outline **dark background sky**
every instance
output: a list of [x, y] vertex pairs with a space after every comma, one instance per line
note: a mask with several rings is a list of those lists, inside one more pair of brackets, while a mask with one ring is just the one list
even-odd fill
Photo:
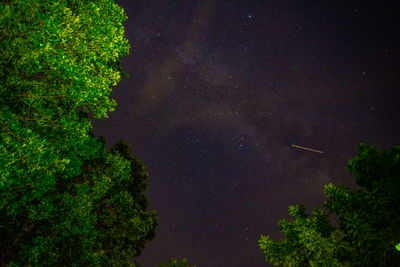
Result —
[[[148, 190], [150, 209], [158, 211], [159, 221], [155, 239], [147, 244], [138, 262], [150, 267], [174, 257], [180, 259], [186, 257], [189, 263], [199, 266], [273, 266], [266, 263], [257, 241], [261, 234], [268, 235], [275, 241], [284, 236], [278, 232], [277, 221], [282, 218], [293, 219], [288, 214], [288, 205], [304, 204], [309, 215], [313, 206], [321, 206], [324, 200], [323, 186], [328, 183], [343, 183], [356, 190], [354, 177], [344, 171], [348, 160], [357, 154], [357, 144], [362, 141], [379, 149], [387, 149], [399, 144], [400, 129], [399, 56], [398, 30], [395, 26], [399, 10], [399, 1], [248, 1], [210, 1], [124, 0], [116, 2], [124, 8], [129, 18], [124, 24], [127, 38], [131, 46], [130, 54], [121, 60], [123, 68], [131, 77], [122, 79], [111, 96], [118, 104], [116, 111], [110, 114], [109, 119], [93, 121], [95, 135], [107, 137], [108, 149], [118, 139], [124, 139], [132, 145], [132, 150], [145, 164], [149, 173]], [[293, 144], [321, 150], [322, 154], [291, 147]]]

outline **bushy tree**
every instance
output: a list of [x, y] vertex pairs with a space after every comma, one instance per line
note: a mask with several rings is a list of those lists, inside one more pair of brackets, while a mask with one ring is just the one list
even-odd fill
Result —
[[[345, 186], [341, 184], [335, 187], [332, 183], [325, 185], [325, 195], [330, 198], [322, 205], [329, 211], [326, 215], [318, 206], [313, 209], [314, 217], [310, 218], [305, 212], [303, 205], [289, 206], [289, 214], [296, 219], [289, 222], [284, 219], [279, 220], [278, 225], [285, 238], [275, 242], [262, 235], [259, 244], [265, 255], [266, 261], [275, 265], [283, 264], [285, 266], [400, 266], [400, 253], [395, 250], [395, 244], [400, 241], [400, 146], [396, 146], [387, 151], [380, 152], [373, 146], [368, 146], [361, 142], [358, 146], [358, 155], [349, 161], [346, 171], [356, 176], [356, 181], [363, 189], [351, 191]], [[338, 216], [338, 227], [333, 227], [327, 217], [333, 213]]]
[[142, 162], [131, 154], [128, 143], [120, 139], [109, 152], [105, 152], [105, 139], [100, 136], [101, 149], [94, 158], [84, 161], [81, 174], [70, 180], [58, 175], [55, 188], [47, 194], [55, 198], [53, 203], [56, 209], [48, 219], [32, 220], [29, 216], [30, 228], [23, 231], [16, 231], [10, 227], [6, 217], [2, 216], [2, 225], [6, 226], [1, 233], [2, 238], [18, 234], [18, 238], [10, 238], [2, 244], [12, 264], [19, 266], [31, 264], [43, 266], [81, 266], [85, 264], [107, 266], [140, 266], [135, 262], [130, 260], [139, 256], [147, 240], [152, 240], [155, 236], [155, 228], [159, 222], [155, 212], [147, 212], [148, 202], [147, 197], [142, 193], [146, 188], [148, 175]]
[[77, 0], [13, 0], [0, 2], [0, 223], [0, 266], [139, 266], [132, 259], [139, 255], [146, 241], [154, 238], [157, 219], [155, 212], [147, 212], [147, 199], [143, 194], [148, 180], [144, 165], [132, 155], [126, 142], [119, 141], [109, 152], [105, 152], [105, 140], [95, 138], [89, 116], [89, 110], [95, 118], [108, 118], [107, 112], [114, 111], [116, 101], [108, 99], [112, 90], [109, 85], [116, 85], [122, 73], [119, 58], [129, 53], [129, 43], [124, 37], [123, 21], [127, 19], [124, 10], [110, 0], [81, 1]]

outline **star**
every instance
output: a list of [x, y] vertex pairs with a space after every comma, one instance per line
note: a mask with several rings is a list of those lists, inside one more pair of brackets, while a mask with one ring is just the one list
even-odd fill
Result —
[[[131, 5], [131, 15], [127, 21], [126, 31], [136, 49], [135, 55], [125, 57], [126, 72], [137, 73], [136, 78], [120, 82], [130, 97], [118, 89], [115, 93], [120, 100], [112, 118], [118, 123], [108, 122], [110, 126], [97, 127], [111, 140], [124, 135], [137, 150], [138, 157], [143, 159], [149, 173], [149, 202], [159, 211], [159, 232], [173, 230], [168, 236], [171, 242], [191, 249], [215, 238], [220, 241], [226, 235], [238, 236], [255, 248], [252, 252], [234, 244], [225, 257], [215, 257], [215, 263], [211, 265], [215, 252], [212, 242], [204, 248], [203, 257], [191, 258], [192, 265], [229, 266], [229, 258], [234, 259], [244, 251], [249, 255], [237, 264], [243, 266], [261, 266], [266, 263], [255, 240], [262, 234], [273, 234], [278, 219], [287, 216], [287, 201], [298, 188], [298, 203], [304, 202], [305, 207], [320, 206], [322, 201], [302, 196], [319, 196], [328, 177], [339, 177], [348, 174], [342, 164], [355, 155], [358, 139], [382, 140], [379, 145], [388, 147], [395, 137], [395, 131], [380, 132], [389, 120], [397, 118], [400, 95], [390, 90], [396, 86], [394, 44], [391, 25], [397, 20], [384, 13], [375, 13], [386, 18], [369, 24], [370, 12], [367, 4], [349, 5], [338, 8], [336, 4], [315, 5], [309, 10], [297, 10], [295, 5], [285, 1], [261, 5], [249, 0], [244, 7], [238, 0], [219, 5], [203, 3], [198, 6], [187, 0], [187, 5], [177, 5], [172, 12], [168, 4], [149, 4]], [[161, 234], [150, 242], [152, 249], [144, 250], [140, 260], [143, 266], [152, 266], [162, 261], [153, 250], [163, 250], [166, 244]], [[328, 18], [348, 23], [344, 33], [341, 23], [326, 23], [324, 16], [310, 16], [324, 11]], [[377, 2], [376, 12], [381, 12], [387, 4]], [[371, 93], [368, 98], [356, 97], [366, 90]], [[362, 24], [369, 25], [368, 31], [357, 31]], [[172, 212], [180, 215], [170, 220], [165, 219]], [[372, 90], [377, 83], [382, 85], [380, 90]], [[187, 217], [187, 223], [179, 223], [182, 217]], [[293, 184], [293, 193], [285, 184]], [[249, 213], [245, 208], [250, 205], [254, 207]], [[264, 16], [255, 18], [253, 11]], [[231, 246], [229, 239], [222, 246]], [[235, 218], [226, 224], [225, 218]], [[370, 45], [365, 44], [366, 39], [370, 40]], [[42, 41], [41, 49], [47, 45]], [[391, 128], [397, 126], [393, 120]], [[300, 148], [291, 144], [305, 146]], [[140, 104], [141, 108], [132, 107]]]

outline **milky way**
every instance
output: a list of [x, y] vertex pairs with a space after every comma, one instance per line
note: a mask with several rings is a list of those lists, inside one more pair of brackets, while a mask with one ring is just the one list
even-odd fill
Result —
[[[307, 212], [324, 202], [323, 186], [328, 183], [344, 183], [352, 189], [359, 188], [345, 169], [348, 160], [357, 154], [356, 145], [361, 141], [384, 150], [398, 144], [400, 104], [398, 65], [399, 59], [397, 50], [399, 44], [395, 27], [397, 7], [387, 3], [338, 3], [271, 1], [124, 1], [120, 3], [129, 17], [124, 27], [131, 46], [130, 55], [121, 60], [124, 71], [131, 75], [114, 87], [113, 97], [119, 105], [107, 120], [94, 120], [95, 136], [105, 135], [109, 147], [118, 139], [124, 139], [131, 144], [134, 154], [143, 160], [149, 174], [148, 195], [151, 209], [157, 210], [159, 221], [155, 239], [147, 244], [138, 261], [144, 266], [153, 266], [172, 257], [180, 259], [186, 257], [190, 263], [199, 266], [268, 266], [257, 242], [261, 234], [268, 235], [275, 240], [284, 236], [278, 232], [277, 221], [282, 218], [293, 219], [288, 214], [288, 205], [304, 204]], [[316, 153], [291, 146], [296, 145], [321, 151]]]

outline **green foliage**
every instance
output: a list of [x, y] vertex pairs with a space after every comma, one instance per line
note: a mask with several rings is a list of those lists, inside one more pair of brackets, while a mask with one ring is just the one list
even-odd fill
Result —
[[82, 1], [74, 0], [11, 0], [0, 4], [0, 119], [0, 266], [139, 266], [133, 259], [140, 255], [146, 241], [154, 238], [156, 227], [158, 223], [156, 213], [147, 211], [148, 205], [147, 197], [142, 195], [147, 185], [147, 174], [143, 163], [132, 155], [126, 142], [120, 141], [107, 153], [104, 138], [95, 139], [89, 117], [89, 110], [95, 118], [108, 118], [107, 112], [114, 111], [116, 101], [108, 99], [112, 90], [109, 85], [116, 85], [123, 73], [118, 59], [129, 53], [130, 46], [124, 36], [123, 21], [127, 19], [124, 10], [110, 0]]
[[[167, 263], [162, 262], [159, 266], [155, 266], [158, 267], [191, 267], [188, 264], [186, 258], [182, 259], [182, 262], [179, 263], [176, 258], [171, 258], [171, 260]], [[192, 267], [196, 267], [196, 265], [195, 265]]]
[[[285, 233], [285, 238], [275, 242], [262, 235], [259, 244], [265, 255], [266, 261], [275, 265], [283, 264], [285, 266], [400, 266], [400, 254], [395, 249], [395, 244], [400, 241], [400, 146], [393, 147], [390, 151], [378, 152], [375, 147], [360, 143], [358, 147], [359, 151], [358, 155], [351, 159], [346, 169], [352, 174], [356, 176], [356, 181], [363, 189], [351, 192], [343, 185], [334, 186], [331, 182], [325, 186], [325, 195], [330, 198], [324, 202], [323, 207], [329, 211], [327, 215], [319, 208], [313, 208], [314, 217], [310, 218], [305, 214], [303, 205], [289, 206], [289, 214], [295, 217], [295, 221], [287, 222], [284, 218], [277, 223], [281, 232]], [[333, 213], [339, 217], [337, 229], [331, 225], [327, 217]]]
[[[4, 243], [6, 253], [5, 258], [10, 257], [11, 263], [23, 266], [31, 264], [43, 266], [81, 266], [85, 264], [107, 266], [138, 266], [137, 262], [130, 262], [134, 258], [139, 256], [147, 240], [152, 240], [155, 236], [155, 231], [158, 221], [156, 213], [146, 211], [148, 204], [147, 197], [141, 194], [146, 187], [148, 175], [142, 162], [131, 154], [125, 141], [118, 141], [114, 147], [109, 152], [105, 152], [105, 140], [100, 138], [101, 149], [95, 158], [84, 161], [81, 174], [71, 180], [58, 176], [57, 183], [49, 195], [58, 196], [57, 203], [51, 203], [57, 207], [46, 220], [39, 216], [42, 209], [33, 207], [29, 217], [32, 228], [25, 233]], [[9, 234], [12, 229], [8, 228], [1, 232], [1, 236]], [[73, 184], [72, 188], [68, 189], [68, 184]], [[31, 205], [26, 207], [31, 210]], [[4, 224], [8, 222], [1, 220]]]

